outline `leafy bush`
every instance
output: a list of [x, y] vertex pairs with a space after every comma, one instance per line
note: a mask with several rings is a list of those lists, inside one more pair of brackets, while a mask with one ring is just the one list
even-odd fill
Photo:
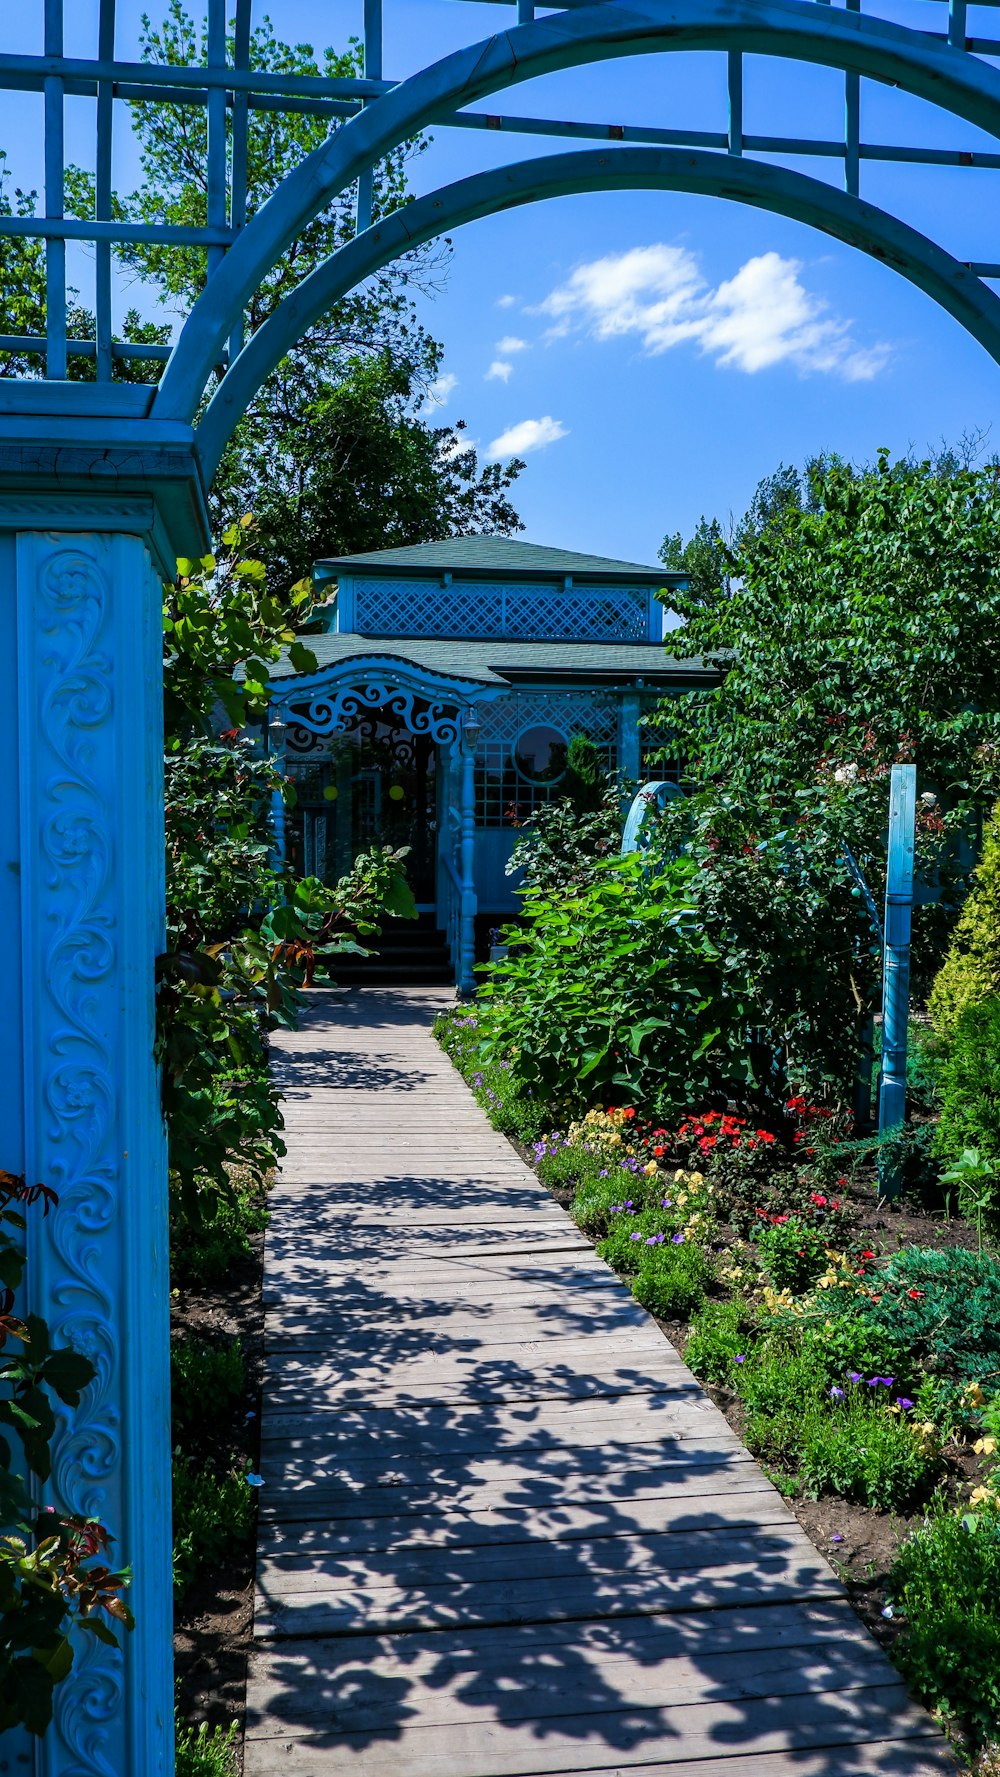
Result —
[[197, 1729], [177, 1724], [175, 1744], [175, 1777], [236, 1777], [236, 1747], [237, 1723], [233, 1723], [226, 1729], [219, 1727], [209, 1728], [207, 1723], [202, 1722]]
[[484, 1060], [510, 1060], [518, 1085], [551, 1104], [607, 1100], [655, 1106], [665, 1115], [680, 1112], [694, 1092], [708, 1100], [746, 1080], [745, 1046], [739, 1009], [727, 996], [719, 955], [702, 930], [692, 891], [694, 868], [676, 857], [653, 867], [639, 855], [599, 862], [593, 882], [572, 896], [550, 896], [533, 888], [524, 893], [525, 926], [512, 935], [508, 956], [488, 968], [478, 1007]]
[[709, 1382], [736, 1385], [739, 1369], [735, 1361], [739, 1357], [745, 1362], [756, 1336], [752, 1327], [752, 1312], [744, 1300], [735, 1296], [724, 1302], [707, 1302], [693, 1320], [691, 1334], [684, 1352], [685, 1361], [696, 1376]]
[[237, 1341], [221, 1348], [192, 1341], [173, 1344], [171, 1350], [171, 1415], [173, 1436], [188, 1449], [192, 1438], [197, 1438], [208, 1417], [214, 1424], [229, 1417], [244, 1403], [247, 1383], [246, 1361]]
[[632, 1292], [637, 1301], [652, 1314], [671, 1319], [687, 1319], [703, 1302], [706, 1289], [712, 1277], [712, 1266], [704, 1248], [693, 1242], [674, 1245], [668, 1236], [664, 1244], [654, 1247], [644, 1247], [637, 1274], [632, 1284]]
[[926, 1523], [899, 1548], [890, 1574], [889, 1589], [895, 1608], [903, 1614], [903, 1629], [893, 1655], [911, 1685], [928, 1706], [957, 1721], [975, 1747], [995, 1736], [1000, 1726], [1000, 1514], [995, 1507], [964, 1515], [951, 1512], [943, 1501], [935, 1501]]
[[797, 1293], [807, 1290], [825, 1270], [827, 1264], [826, 1253], [830, 1236], [824, 1227], [806, 1221], [801, 1216], [789, 1215], [786, 1220], [772, 1222], [758, 1235], [757, 1244], [763, 1266], [778, 1289], [787, 1289]]
[[171, 1194], [171, 1265], [174, 1278], [187, 1284], [209, 1285], [227, 1277], [233, 1266], [250, 1257], [252, 1236], [265, 1231], [269, 1216], [265, 1195], [259, 1187], [245, 1182], [233, 1182], [230, 1193], [199, 1204], [201, 1219], [195, 1222], [185, 1215], [179, 1196]]
[[807, 1491], [817, 1495], [833, 1494], [883, 1512], [908, 1509], [924, 1498], [940, 1467], [935, 1443], [918, 1435], [910, 1419], [902, 1412], [894, 1413], [881, 1404], [871, 1404], [860, 1398], [863, 1385], [847, 1383], [844, 1388], [844, 1400], [811, 1410], [803, 1423], [798, 1468]]
[[684, 1235], [675, 1234], [676, 1220], [669, 1212], [657, 1207], [630, 1211], [623, 1205], [622, 1213], [615, 1215], [609, 1206], [609, 1223], [611, 1230], [597, 1245], [597, 1253], [620, 1274], [627, 1275], [637, 1272], [650, 1257], [654, 1247], [661, 1247], [668, 1243], [680, 1245]]
[[609, 1169], [607, 1179], [583, 1180], [570, 1209], [573, 1218], [584, 1232], [596, 1237], [607, 1234], [616, 1223], [616, 1216], [625, 1210], [638, 1212], [659, 1205], [664, 1189], [662, 1180], [652, 1181], [620, 1168]]
[[620, 793], [616, 784], [608, 784], [606, 771], [599, 757], [596, 762], [583, 750], [593, 745], [577, 735], [569, 744], [567, 780], [572, 793], [538, 808], [529, 824], [519, 835], [505, 870], [508, 876], [524, 871], [523, 886], [550, 894], [576, 893], [595, 881], [597, 860], [615, 855], [620, 850], [622, 817]]
[[939, 1157], [953, 1163], [966, 1148], [978, 1150], [990, 1158], [1000, 1158], [1000, 993], [965, 1006], [952, 1028], [948, 1051], [941, 1069], [941, 1112], [934, 1146]]
[[173, 1496], [173, 1567], [175, 1594], [181, 1597], [201, 1572], [220, 1565], [231, 1555], [245, 1546], [251, 1534], [254, 1520], [254, 1497], [245, 1474], [232, 1473], [217, 1477], [210, 1468], [200, 1467], [175, 1450], [172, 1472]]
[[965, 1012], [977, 1003], [1000, 994], [1000, 803], [985, 826], [980, 860], [973, 872], [970, 889], [957, 922], [946, 957], [936, 977], [928, 999], [928, 1008], [935, 1031], [948, 1041]]

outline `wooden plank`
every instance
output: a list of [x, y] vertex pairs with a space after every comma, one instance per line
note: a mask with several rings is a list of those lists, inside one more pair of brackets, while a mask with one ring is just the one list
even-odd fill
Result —
[[277, 1075], [289, 1088], [289, 1158], [273, 1200], [266, 1259], [266, 1349], [257, 1602], [244, 1777], [580, 1777], [664, 1777], [914, 1777], [952, 1769], [940, 1739], [847, 1605], [839, 1582], [670, 1345], [518, 1157], [495, 1132], [429, 1034], [434, 995], [371, 990], [319, 998], [300, 1033], [278, 1037]]

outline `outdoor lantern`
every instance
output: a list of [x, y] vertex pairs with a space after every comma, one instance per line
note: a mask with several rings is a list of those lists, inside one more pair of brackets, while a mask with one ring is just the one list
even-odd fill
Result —
[[275, 714], [268, 723], [268, 750], [270, 754], [280, 755], [283, 746], [287, 725], [280, 715]]
[[470, 706], [465, 715], [462, 732], [464, 745], [470, 753], [474, 753], [477, 747], [480, 731], [480, 725], [475, 706]]

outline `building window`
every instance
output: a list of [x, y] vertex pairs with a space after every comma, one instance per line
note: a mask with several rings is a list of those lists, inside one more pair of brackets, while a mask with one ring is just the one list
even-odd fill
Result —
[[546, 724], [536, 724], [524, 730], [515, 743], [513, 750], [513, 765], [520, 777], [533, 786], [548, 786], [556, 784], [565, 774], [567, 767], [568, 739], [557, 727]]

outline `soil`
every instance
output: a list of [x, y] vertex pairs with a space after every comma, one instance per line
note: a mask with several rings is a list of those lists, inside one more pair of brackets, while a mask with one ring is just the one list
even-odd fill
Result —
[[[253, 1627], [254, 1549], [252, 1543], [218, 1570], [204, 1573], [175, 1607], [174, 1644], [178, 1710], [184, 1722], [225, 1727], [237, 1721], [237, 1772], [242, 1773], [247, 1667]], [[184, 1338], [222, 1347], [238, 1339], [248, 1367], [245, 1415], [213, 1417], [209, 1403], [197, 1453], [222, 1467], [259, 1467], [263, 1324], [262, 1284], [264, 1234], [250, 1235], [251, 1255], [232, 1263], [225, 1277], [211, 1284], [181, 1284], [171, 1291], [171, 1339]]]

